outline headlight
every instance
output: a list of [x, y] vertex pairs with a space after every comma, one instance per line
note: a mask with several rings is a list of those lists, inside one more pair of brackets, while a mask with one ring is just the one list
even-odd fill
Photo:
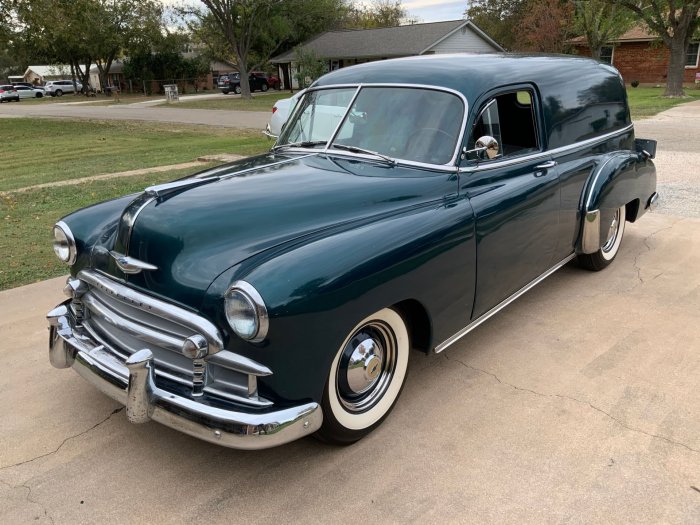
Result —
[[53, 227], [53, 249], [57, 256], [61, 261], [70, 265], [75, 263], [77, 256], [77, 249], [74, 237], [69, 227], [64, 222], [60, 221]]
[[237, 335], [250, 342], [259, 342], [265, 339], [269, 324], [267, 310], [262, 298], [252, 285], [244, 281], [236, 281], [229, 289], [225, 295], [225, 314], [230, 325]]

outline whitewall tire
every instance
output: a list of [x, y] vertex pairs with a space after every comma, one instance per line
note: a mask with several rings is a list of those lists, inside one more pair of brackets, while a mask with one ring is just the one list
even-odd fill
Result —
[[323, 440], [339, 444], [350, 444], [360, 439], [379, 425], [392, 410], [402, 390], [407, 374], [410, 344], [408, 332], [403, 318], [393, 309], [385, 308], [367, 317], [352, 329], [337, 352], [331, 366], [322, 401], [324, 422], [317, 435]]

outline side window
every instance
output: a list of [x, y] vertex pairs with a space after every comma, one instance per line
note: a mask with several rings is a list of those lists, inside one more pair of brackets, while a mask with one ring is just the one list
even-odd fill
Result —
[[[533, 102], [534, 96], [530, 90], [520, 90], [501, 94], [491, 99], [482, 110], [474, 126], [468, 149], [474, 149], [478, 140], [485, 136], [492, 137], [497, 141], [499, 150], [496, 158], [510, 157], [533, 152], [539, 150], [535, 111]], [[469, 158], [487, 158], [482, 155], [471, 154]]]

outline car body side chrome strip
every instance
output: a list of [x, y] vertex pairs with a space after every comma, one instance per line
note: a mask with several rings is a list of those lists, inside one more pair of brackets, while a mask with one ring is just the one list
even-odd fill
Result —
[[476, 165], [472, 165], [458, 168], [460, 173], [467, 173], [476, 172], [525, 163], [554, 156], [562, 155], [579, 148], [583, 147], [592, 146], [618, 136], [629, 132], [633, 130], [633, 123], [624, 128], [602, 135], [549, 150], [544, 150], [507, 159], [492, 161], [485, 161]]
[[574, 252], [515, 293], [492, 308], [458, 332], [435, 347], [434, 352], [439, 353], [441, 352], [504, 308], [517, 299], [546, 278], [575, 258], [576, 254]]

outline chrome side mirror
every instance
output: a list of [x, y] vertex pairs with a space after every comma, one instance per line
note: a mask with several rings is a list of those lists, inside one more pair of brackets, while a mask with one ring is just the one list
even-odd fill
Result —
[[475, 145], [477, 150], [485, 151], [486, 155], [488, 159], [492, 159], [496, 157], [499, 153], [499, 144], [495, 138], [487, 135], [481, 137], [476, 141]]
[[468, 150], [464, 147], [462, 159], [463, 158], [470, 154], [475, 153], [480, 156], [484, 152], [488, 160], [498, 157], [500, 148], [497, 140], [493, 137], [486, 135], [481, 137], [476, 141], [474, 149]]

